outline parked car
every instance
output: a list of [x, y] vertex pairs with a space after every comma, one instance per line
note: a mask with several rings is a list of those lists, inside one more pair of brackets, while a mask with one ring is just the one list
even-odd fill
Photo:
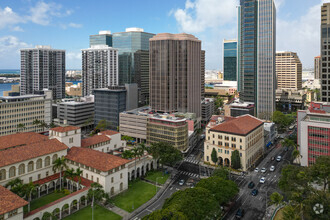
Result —
[[182, 178], [179, 182], [179, 185], [182, 186], [183, 186], [185, 182]]
[[265, 184], [265, 177], [262, 177], [259, 182], [263, 184], [264, 182]]
[[266, 168], [262, 168], [261, 171], [261, 173], [265, 173], [266, 172]]
[[259, 172], [259, 168], [255, 168], [254, 172], [255, 170], [255, 172]]
[[251, 181], [248, 185], [248, 188], [252, 189], [255, 185], [254, 182]]
[[258, 194], [258, 190], [257, 189], [253, 189], [251, 193], [254, 197], [255, 196]]
[[275, 170], [275, 166], [271, 166], [270, 169], [271, 172], [274, 172]]
[[235, 217], [239, 219], [243, 217], [244, 215], [244, 209], [240, 209], [242, 208], [238, 209], [235, 215]]
[[281, 156], [277, 156], [276, 161], [279, 162], [281, 161], [282, 157]]
[[274, 161], [275, 159], [275, 157], [271, 157], [271, 161]]

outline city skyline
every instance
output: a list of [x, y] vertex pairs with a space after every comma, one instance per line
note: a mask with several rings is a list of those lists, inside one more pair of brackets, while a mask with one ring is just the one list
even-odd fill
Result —
[[[238, 1], [226, 0], [219, 2], [212, 0], [183, 0], [167, 3], [159, 2], [157, 8], [149, 7], [150, 1], [146, 0], [138, 3], [134, 1], [126, 1], [130, 4], [120, 3], [114, 3], [106, 7], [100, 7], [107, 2], [99, 0], [99, 4], [87, 3], [79, 6], [77, 2], [55, 1], [2, 1], [0, 7], [0, 59], [0, 69], [19, 69], [19, 49], [39, 45], [50, 45], [54, 48], [65, 49], [67, 53], [67, 69], [81, 69], [81, 49], [89, 47], [89, 35], [97, 34], [101, 30], [111, 30], [112, 33], [125, 31], [127, 27], [139, 27], [150, 33], [179, 33], [183, 32], [194, 35], [203, 41], [202, 49], [206, 51], [206, 69], [222, 69], [222, 40], [227, 39], [235, 39], [237, 35], [237, 9]], [[277, 20], [277, 50], [287, 50], [296, 52], [300, 55], [304, 68], [313, 68], [314, 57], [319, 55], [319, 41], [313, 40], [319, 37], [320, 12], [319, 8], [324, 1], [292, 0], [276, 0], [275, 2], [278, 13]], [[112, 22], [124, 11], [128, 12], [128, 16], [121, 16], [120, 22]], [[91, 19], [81, 15], [92, 11], [96, 11]], [[297, 40], [295, 37], [297, 32], [304, 32]], [[114, 9], [109, 13], [102, 13], [109, 8]], [[294, 11], [290, 10], [294, 7]]]

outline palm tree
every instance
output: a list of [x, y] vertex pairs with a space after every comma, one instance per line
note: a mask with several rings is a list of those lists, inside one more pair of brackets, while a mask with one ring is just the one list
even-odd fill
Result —
[[132, 151], [128, 150], [125, 150], [122, 154], [122, 158], [127, 159], [132, 158], [134, 156]]
[[36, 118], [33, 122], [33, 125], [35, 125], [39, 126], [41, 123], [41, 121], [37, 119]]
[[[75, 176], [75, 172], [73, 168], [69, 169], [68, 169], [64, 171], [64, 178], [73, 180]], [[73, 191], [73, 184], [71, 184], [70, 191]]]
[[[149, 152], [149, 148], [147, 147], [146, 146], [144, 143], [140, 143], [140, 145], [139, 146], [142, 152], [142, 156], [144, 156], [145, 150], [148, 154]], [[146, 172], [145, 169], [145, 160], [144, 158], [143, 163], [144, 172]]]
[[58, 170], [60, 173], [60, 189], [61, 191], [62, 183], [62, 172], [65, 167], [67, 170], [68, 166], [66, 165], [66, 161], [64, 157], [63, 157], [61, 158], [56, 159], [53, 163], [53, 171], [56, 172]]
[[291, 140], [287, 138], [286, 138], [281, 142], [282, 146], [289, 147], [287, 148], [295, 147], [295, 145], [294, 141]]
[[80, 168], [77, 168], [75, 174], [75, 175], [78, 179], [79, 186], [80, 186], [81, 180], [81, 176], [83, 173], [82, 169], [81, 171]]
[[137, 175], [136, 166], [136, 162], [138, 156], [139, 158], [142, 154], [142, 152], [140, 148], [138, 147], [134, 147], [132, 150], [133, 155], [135, 158], [135, 178]]
[[100, 201], [104, 196], [105, 194], [104, 190], [102, 189], [103, 187], [101, 184], [93, 182], [91, 185], [91, 187], [88, 192], [87, 197], [88, 199], [92, 199], [92, 220], [94, 216], [94, 211], [93, 213], [94, 207], [94, 202]]
[[10, 187], [10, 190], [14, 193], [22, 197], [23, 195], [22, 196], [23, 181], [21, 179], [17, 178], [15, 179], [14, 179], [10, 181], [6, 184], [5, 185], [6, 188]]
[[17, 125], [17, 132], [21, 132], [25, 127], [25, 125], [21, 123]]
[[300, 159], [302, 156], [297, 148], [292, 151], [292, 156], [294, 162], [297, 158], [299, 165], [300, 163]]
[[28, 212], [30, 212], [30, 204], [32, 196], [32, 194], [36, 193], [38, 186], [39, 185], [34, 184], [31, 182], [29, 183], [24, 185], [23, 188], [24, 195], [27, 199], [28, 197]]

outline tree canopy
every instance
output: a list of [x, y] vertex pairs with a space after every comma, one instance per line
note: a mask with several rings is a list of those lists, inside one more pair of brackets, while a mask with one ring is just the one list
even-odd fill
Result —
[[172, 166], [177, 162], [183, 159], [182, 153], [176, 148], [170, 144], [168, 143], [162, 142], [158, 142], [160, 143], [155, 143], [151, 145], [150, 150], [150, 151], [154, 158], [159, 159], [159, 162], [164, 165], [168, 165]]
[[218, 160], [217, 153], [214, 147], [211, 154], [211, 158], [212, 162], [216, 164]]
[[239, 152], [240, 151], [236, 150], [232, 152], [231, 159], [231, 167], [235, 169], [239, 169], [241, 168], [241, 164]]
[[188, 219], [183, 213], [176, 210], [170, 209], [159, 209], [161, 210], [157, 210], [148, 215], [143, 218], [143, 220], [179, 220], [188, 220]]
[[275, 111], [272, 116], [272, 118], [273, 122], [277, 124], [280, 131], [284, 131], [290, 124], [292, 124], [295, 119], [296, 115], [296, 113], [288, 114], [286, 115], [279, 111]]
[[226, 180], [230, 179], [229, 178], [229, 173], [230, 175], [228, 168], [224, 167], [218, 167], [220, 168], [216, 168], [213, 172], [212, 176], [216, 176]]

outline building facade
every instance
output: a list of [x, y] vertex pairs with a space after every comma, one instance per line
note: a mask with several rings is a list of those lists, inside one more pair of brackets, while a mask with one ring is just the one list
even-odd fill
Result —
[[302, 89], [302, 64], [296, 52], [276, 52], [276, 67], [277, 85], [277, 89], [294, 89], [298, 90]]
[[243, 171], [247, 171], [250, 167], [254, 166], [256, 161], [263, 155], [264, 147], [264, 127], [262, 121], [250, 115], [246, 115], [235, 118], [231, 118], [221, 122], [211, 121], [206, 128], [206, 139], [204, 143], [204, 162], [215, 164], [210, 157], [214, 148], [218, 159], [216, 163], [221, 166], [231, 166], [231, 158], [232, 152], [236, 150], [239, 151], [240, 158], [242, 169]]
[[289, 112], [293, 111], [302, 110], [305, 108], [306, 99], [306, 95], [304, 91], [302, 90], [301, 90], [280, 89], [276, 90], [276, 101], [277, 109], [284, 112]]
[[314, 59], [314, 79], [320, 79], [321, 73], [321, 58], [320, 56], [316, 56]]
[[7, 97], [0, 97], [0, 136], [12, 134], [19, 132], [43, 132], [45, 128], [39, 126], [34, 123], [37, 120], [50, 124], [52, 120], [52, 98], [51, 91], [47, 91], [45, 95], [30, 95]]
[[330, 48], [329, 44], [330, 40], [330, 3], [324, 3], [321, 8], [321, 49], [321, 71], [320, 75], [321, 83], [321, 101], [324, 102], [330, 102], [330, 69], [326, 67], [330, 66]]
[[197, 118], [201, 118], [201, 89], [195, 89], [201, 87], [201, 41], [192, 35], [186, 34], [173, 34], [163, 33], [157, 35], [150, 39], [150, 105], [153, 110], [170, 113], [179, 111], [180, 112], [191, 112], [196, 114]]
[[52, 90], [53, 94], [53, 99], [60, 99], [65, 98], [65, 50], [61, 50], [53, 49], [49, 46], [36, 46], [36, 48], [30, 49], [21, 49], [21, 64], [20, 87], [20, 91], [21, 95], [33, 94], [37, 91], [42, 91], [40, 90], [47, 89]]
[[230, 117], [236, 117], [241, 116], [247, 114], [254, 116], [255, 108], [254, 103], [250, 102], [240, 102], [240, 100], [236, 100], [231, 103], [227, 103], [224, 108], [225, 110], [225, 116]]
[[237, 40], [224, 40], [223, 43], [223, 62], [224, 80], [233, 81], [237, 81]]
[[119, 113], [125, 111], [126, 111], [126, 94], [127, 92], [124, 86], [112, 86], [112, 87], [101, 89], [96, 89], [94, 90], [95, 100], [94, 104], [95, 108], [94, 123], [96, 125], [102, 120], [106, 120], [109, 124], [109, 128], [116, 131], [119, 125]]
[[323, 155], [330, 156], [330, 105], [326, 103], [318, 103], [312, 102], [308, 110], [298, 111], [297, 120], [297, 137], [298, 141], [299, 151], [301, 155], [297, 162], [302, 166], [309, 166], [313, 165], [318, 157]]
[[204, 98], [205, 96], [205, 50], [202, 50], [201, 53], [201, 97]]
[[112, 47], [112, 35], [110, 31], [99, 31], [99, 34], [97, 35], [90, 35], [89, 39], [90, 41], [90, 47], [94, 46], [95, 45], [107, 45], [108, 47]]
[[239, 37], [238, 53], [239, 55], [238, 59], [239, 69], [238, 75], [240, 98], [245, 102], [255, 102], [257, 118], [270, 119], [271, 115], [275, 110], [275, 99], [276, 79], [275, 62], [276, 40], [276, 12], [275, 5], [273, 0], [241, 0], [239, 10], [239, 25], [238, 29]]
[[93, 124], [94, 120], [94, 101], [72, 101], [70, 102], [64, 102], [58, 103], [57, 108], [57, 117], [59, 120], [60, 124], [76, 126], [81, 127], [87, 126]]
[[133, 83], [137, 83], [140, 89], [141, 104], [145, 104], [149, 98], [149, 39], [153, 37], [155, 34], [144, 32], [143, 28], [126, 28], [126, 31], [124, 32], [113, 33], [113, 47], [118, 49], [119, 57], [119, 85], [129, 84]]
[[148, 118], [147, 127], [147, 144], [150, 145], [154, 143], [163, 142], [168, 143], [183, 152], [188, 148], [188, 124], [185, 119], [169, 116], [164, 115], [160, 116], [159, 115], [155, 115]]
[[73, 84], [72, 82], [66, 82], [65, 85], [65, 89], [66, 95], [76, 97], [81, 97], [82, 95], [82, 83]]
[[215, 108], [214, 99], [212, 98], [206, 98], [201, 102], [202, 110], [202, 124], [205, 126], [209, 121], [214, 113]]
[[114, 86], [118, 85], [119, 80], [118, 69], [118, 50], [113, 48], [106, 45], [92, 45], [92, 47], [88, 49], [83, 49], [82, 52], [82, 95], [85, 96], [92, 95], [93, 89], [104, 88], [110, 86]]

